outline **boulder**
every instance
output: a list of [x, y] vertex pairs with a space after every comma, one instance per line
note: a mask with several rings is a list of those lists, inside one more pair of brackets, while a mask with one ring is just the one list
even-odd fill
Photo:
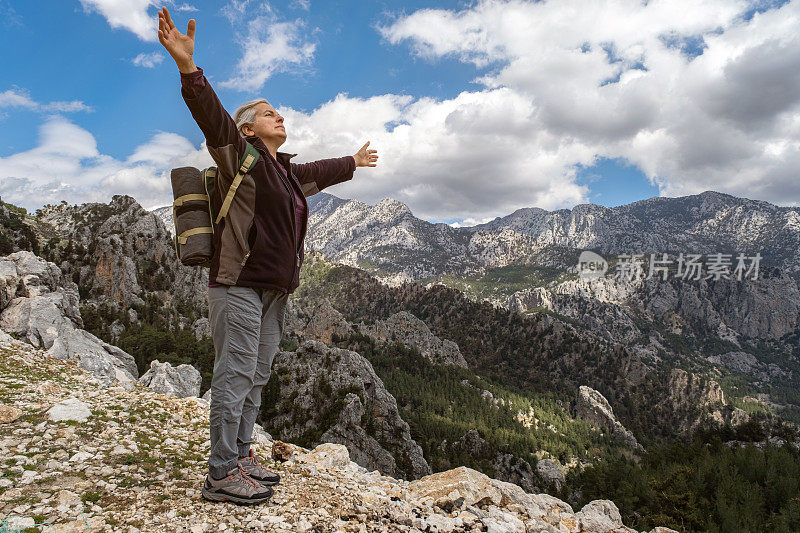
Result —
[[47, 355], [61, 359], [72, 359], [77, 361], [80, 367], [89, 371], [104, 385], [118, 382], [130, 387], [139, 374], [133, 357], [117, 347], [108, 344], [82, 329], [83, 324], [80, 316], [77, 285], [65, 278], [58, 267], [28, 252], [18, 252], [0, 259], [0, 290], [4, 295], [5, 304], [0, 311], [0, 329], [17, 337], [36, 347], [47, 351]]
[[350, 459], [348, 450], [344, 445], [331, 443], [324, 443], [315, 447], [311, 452], [300, 457], [300, 461], [304, 463], [313, 465], [319, 469], [324, 469], [328, 470], [335, 469], [345, 469], [350, 463]]
[[629, 528], [623, 524], [618, 508], [611, 500], [595, 500], [586, 504], [575, 516], [579, 523], [582, 530], [589, 531], [593, 533], [625, 533], [623, 532], [637, 533], [636, 530]]
[[[481, 504], [489, 504], [500, 505], [503, 499], [503, 494], [492, 482], [493, 480], [484, 474], [473, 469], [461, 466], [444, 472], [435, 473], [410, 482], [408, 487], [410, 495], [415, 499], [422, 500], [429, 498], [434, 501], [444, 498], [454, 498], [463, 497], [465, 506]], [[456, 494], [452, 494], [455, 490]]]
[[199, 395], [202, 378], [199, 371], [190, 365], [184, 363], [174, 368], [170, 363], [153, 360], [148, 371], [141, 376], [138, 381], [159, 393], [180, 398], [189, 397], [195, 397]]
[[71, 421], [84, 422], [92, 415], [88, 405], [77, 398], [71, 397], [56, 404], [47, 411], [47, 415], [51, 421]]
[[22, 416], [22, 411], [18, 408], [0, 403], [0, 424], [10, 423]]

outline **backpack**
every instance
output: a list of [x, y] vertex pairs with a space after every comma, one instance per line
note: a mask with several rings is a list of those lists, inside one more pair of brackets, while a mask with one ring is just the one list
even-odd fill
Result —
[[213, 253], [213, 235], [220, 221], [227, 215], [236, 192], [245, 175], [252, 170], [259, 158], [259, 152], [248, 142], [245, 151], [241, 159], [239, 168], [221, 204], [214, 194], [217, 176], [217, 167], [210, 167], [201, 171], [194, 167], [183, 167], [172, 169], [171, 178], [174, 199], [173, 206], [173, 222], [175, 226], [174, 242], [176, 255], [183, 265], [209, 267]]

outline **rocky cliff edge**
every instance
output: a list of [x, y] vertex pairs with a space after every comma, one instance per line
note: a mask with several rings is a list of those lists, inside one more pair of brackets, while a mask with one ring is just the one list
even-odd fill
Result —
[[[0, 333], [0, 456], [7, 458], [0, 482], [0, 515], [6, 519], [4, 526], [21, 530], [36, 524], [50, 524], [60, 533], [74, 531], [180, 531], [184, 532], [249, 531], [301, 532], [311, 531], [544, 532], [635, 532], [622, 523], [618, 509], [610, 500], [594, 500], [577, 512], [570, 505], [547, 494], [526, 493], [517, 485], [493, 479], [472, 469], [463, 467], [432, 474], [410, 482], [370, 472], [350, 460], [345, 445], [326, 443], [311, 449], [275, 442], [263, 431], [257, 431], [255, 450], [271, 459], [271, 466], [283, 479], [269, 503], [253, 507], [240, 507], [203, 501], [199, 491], [207, 469], [209, 406], [203, 399], [166, 397], [136, 382], [133, 387], [105, 386], [75, 360], [62, 360]], [[657, 527], [651, 533], [673, 531]]]

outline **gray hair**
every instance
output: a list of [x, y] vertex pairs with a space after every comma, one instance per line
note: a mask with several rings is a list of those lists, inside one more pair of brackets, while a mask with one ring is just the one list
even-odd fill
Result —
[[258, 98], [247, 102], [238, 108], [235, 113], [233, 118], [236, 124], [237, 129], [242, 136], [246, 137], [242, 131], [242, 127], [246, 124], [253, 124], [256, 116], [256, 111], [255, 106], [260, 103], [264, 103], [270, 105], [266, 99]]

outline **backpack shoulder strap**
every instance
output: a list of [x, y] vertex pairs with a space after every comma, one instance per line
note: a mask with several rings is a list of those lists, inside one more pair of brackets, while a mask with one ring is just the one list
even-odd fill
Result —
[[258, 151], [248, 142], [246, 145], [246, 149], [241, 161], [239, 169], [229, 188], [216, 219], [215, 224], [219, 224], [222, 218], [226, 216], [236, 192], [244, 177], [255, 165], [258, 159], [259, 155]]

